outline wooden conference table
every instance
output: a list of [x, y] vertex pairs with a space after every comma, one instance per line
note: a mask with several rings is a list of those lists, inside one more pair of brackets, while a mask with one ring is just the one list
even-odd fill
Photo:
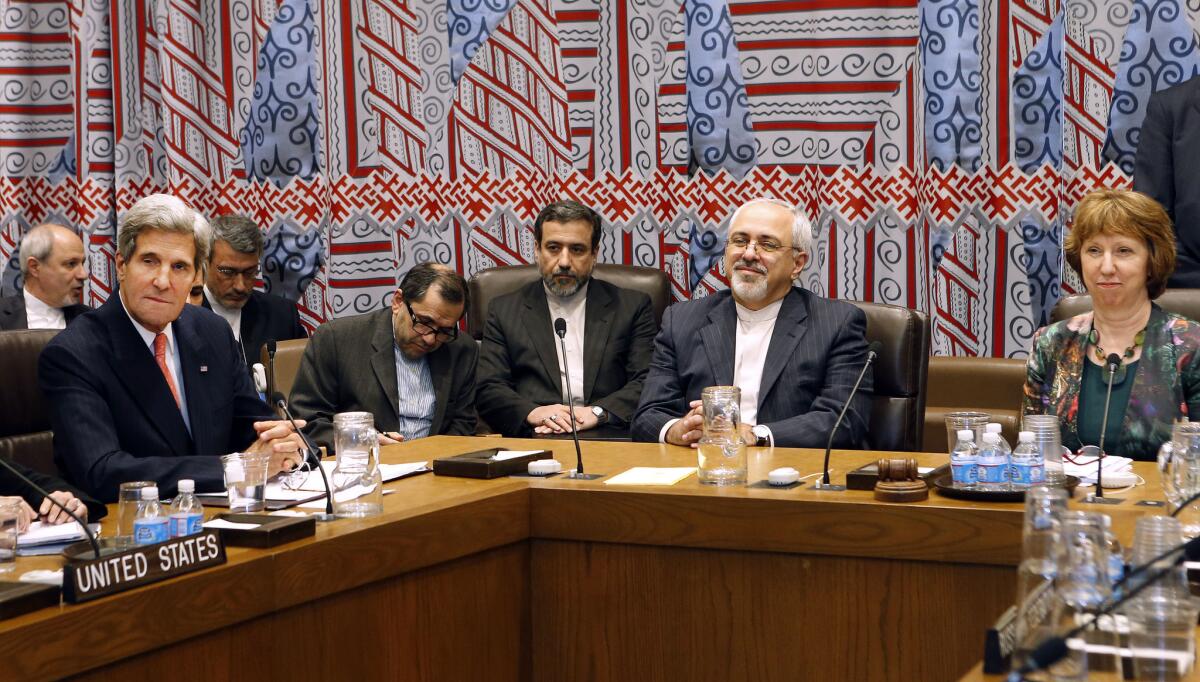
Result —
[[[982, 504], [946, 499], [933, 492], [926, 503], [879, 504], [870, 492], [699, 486], [694, 475], [671, 487], [610, 486], [598, 481], [514, 478], [485, 481], [424, 475], [389, 483], [381, 517], [318, 524], [316, 537], [265, 550], [228, 548], [228, 564], [80, 605], [47, 609], [0, 623], [0, 680], [52, 679], [291, 680], [886, 680], [952, 680], [960, 677], [981, 659], [983, 630], [1013, 601], [1022, 517], [1021, 504]], [[552, 449], [565, 466], [575, 461], [571, 442], [437, 436], [383, 449], [384, 462], [419, 461], [489, 447]], [[695, 466], [694, 450], [656, 444], [584, 442], [587, 471], [612, 475], [634, 466]], [[820, 451], [752, 448], [749, 453], [751, 484], [778, 466], [795, 466], [803, 475], [820, 470]], [[1160, 496], [1150, 464], [1137, 469], [1152, 482], [1125, 495], [1129, 502], [1109, 508], [1118, 535], [1129, 541], [1136, 516], [1157, 511], [1131, 502]], [[886, 453], [834, 452], [835, 478]], [[59, 566], [57, 557], [18, 558], [16, 573]], [[946, 455], [917, 455], [923, 465], [943, 463]], [[113, 533], [114, 508], [102, 531]]]

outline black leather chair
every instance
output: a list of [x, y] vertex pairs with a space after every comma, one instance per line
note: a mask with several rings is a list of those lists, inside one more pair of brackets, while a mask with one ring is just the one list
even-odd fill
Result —
[[270, 371], [272, 366], [265, 344], [260, 352], [260, 361], [267, 370], [268, 396], [272, 395], [277, 392], [290, 399], [290, 394], [308, 342], [307, 338], [278, 341], [274, 362], [274, 372]]
[[[470, 300], [466, 315], [467, 331], [474, 339], [481, 340], [490, 304], [496, 298], [512, 292], [533, 281], [539, 279], [540, 275], [536, 265], [492, 267], [477, 273], [468, 283]], [[672, 301], [671, 283], [665, 272], [654, 268], [611, 264], [597, 264], [593, 272], [593, 277], [623, 288], [644, 292], [650, 297], [656, 320], [656, 324], [660, 324], [664, 310]]]
[[929, 317], [923, 312], [885, 304], [851, 301], [867, 315], [867, 342], [879, 341], [882, 346], [873, 366], [874, 391], [868, 440], [871, 449], [896, 451], [921, 451], [925, 414], [927, 372], [930, 350], [931, 329]]
[[[1168, 289], [1154, 302], [1167, 311], [1175, 313], [1196, 321], [1200, 321], [1200, 290], [1194, 289]], [[1090, 295], [1085, 294], [1061, 298], [1052, 310], [1050, 321], [1054, 323], [1092, 310], [1092, 300]]]
[[0, 332], [0, 381], [3, 385], [0, 391], [0, 456], [20, 463], [40, 472], [57, 476], [59, 472], [53, 457], [53, 440], [48, 413], [37, 380], [38, 357], [45, 346], [58, 332], [54, 330], [16, 330]]
[[929, 359], [923, 444], [922, 451], [949, 453], [945, 423], [946, 415], [953, 412], [970, 411], [986, 412], [991, 415], [992, 421], [1002, 424], [1002, 434], [1010, 445], [1015, 445], [1020, 424], [1023, 389], [1026, 376], [1026, 361], [1021, 359], [984, 357], [956, 357], [934, 356]]

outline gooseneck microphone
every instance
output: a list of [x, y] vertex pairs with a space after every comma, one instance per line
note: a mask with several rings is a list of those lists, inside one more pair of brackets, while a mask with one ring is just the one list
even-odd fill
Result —
[[1105, 366], [1108, 377], [1102, 424], [1099, 440], [1099, 448], [1100, 452], [1097, 461], [1097, 471], [1095, 496], [1103, 499], [1102, 472], [1103, 457], [1105, 453], [1104, 448], [1111, 396], [1116, 372], [1121, 365], [1121, 358], [1115, 353], [1107, 355]]
[[[1175, 552], [1181, 553], [1169, 565], [1154, 572], [1142, 583], [1125, 593], [1118, 599], [1112, 600], [1097, 612], [1093, 613], [1087, 621], [1075, 627], [1063, 635], [1051, 637], [1041, 642], [1030, 654], [1023, 666], [1010, 674], [1009, 681], [1023, 680], [1026, 674], [1045, 668], [1059, 661], [1069, 653], [1068, 640], [1093, 626], [1100, 618], [1113, 612], [1177, 568], [1184, 561], [1200, 559], [1200, 537], [1189, 540], [1165, 552], [1129, 572], [1130, 576], [1143, 572]], [[1116, 585], [1120, 585], [1126, 581], [1117, 581]]]
[[327, 476], [321, 463], [320, 452], [302, 430], [297, 427], [286, 400], [280, 392], [275, 392], [272, 397], [273, 402], [292, 426], [294, 430], [301, 438], [305, 445], [305, 462], [313, 466], [320, 473], [326, 493], [326, 510], [324, 514], [315, 515], [318, 520], [327, 521], [334, 519], [334, 514], [332, 502], [333, 494]]
[[101, 553], [98, 541], [85, 522], [81, 520], [78, 516], [70, 511], [61, 503], [41, 487], [36, 484], [10, 464], [5, 458], [0, 457], [0, 464], [20, 480], [43, 496], [65, 512], [69, 516], [80, 525], [91, 545], [96, 559], [101, 559]]
[[277, 350], [277, 342], [275, 338], [271, 338], [266, 341], [265, 346], [268, 357], [268, 362], [266, 370], [266, 388], [263, 393], [271, 392], [272, 400], [274, 400], [276, 393], [276, 380], [274, 360]]
[[564, 365], [563, 372], [566, 379], [566, 385], [568, 397], [568, 403], [571, 414], [570, 421], [575, 448], [577, 455], [577, 466], [574, 473], [580, 477], [585, 475], [574, 412], [575, 407], [570, 379], [570, 371], [566, 365], [567, 359], [565, 344], [566, 322], [564, 318], [560, 317], [554, 320], [554, 331], [559, 338], [562, 351], [562, 357]]
[[874, 341], [869, 344], [866, 360], [849, 395], [840, 412], [830, 433], [824, 456], [823, 469], [823, 477], [814, 485], [814, 489], [834, 491], [845, 490], [845, 486], [830, 484], [829, 465], [832, 446], [839, 427], [861, 384], [867, 370], [873, 363], [882, 347], [880, 341]]

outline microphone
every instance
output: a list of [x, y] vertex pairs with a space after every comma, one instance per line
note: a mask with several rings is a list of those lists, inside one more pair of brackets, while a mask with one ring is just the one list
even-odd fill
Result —
[[273, 338], [269, 338], [265, 344], [268, 356], [267, 368], [264, 382], [265, 388], [259, 390], [264, 396], [269, 393], [274, 399], [275, 391], [275, 385], [276, 379], [274, 361], [277, 349], [277, 341]]
[[869, 345], [866, 360], [848, 397], [830, 433], [824, 457], [823, 470], [823, 476], [813, 485], [816, 490], [843, 491], [847, 488], [842, 485], [834, 485], [830, 484], [829, 465], [831, 451], [835, 436], [851, 403], [857, 392], [868, 368], [872, 365], [882, 347], [880, 341], [872, 341]]
[[577, 458], [576, 470], [568, 474], [568, 478], [588, 480], [600, 477], [594, 474], [585, 474], [584, 469], [581, 450], [578, 437], [577, 423], [574, 417], [575, 408], [570, 378], [570, 372], [566, 364], [567, 360], [565, 344], [566, 322], [564, 318], [560, 317], [554, 320], [554, 331], [559, 338], [562, 352], [563, 372], [566, 379], [566, 385], [571, 416], [570, 421]]
[[62, 510], [75, 521], [79, 523], [91, 545], [96, 559], [101, 559], [101, 551], [97, 539], [85, 523], [78, 516], [67, 509], [64, 505], [54, 498], [45, 490], [33, 482], [5, 459], [0, 456], [0, 464], [17, 478], [36, 491]]
[[[302, 430], [297, 427], [286, 400], [280, 392], [275, 392], [272, 397], [275, 407], [282, 413], [305, 444], [305, 463], [314, 465], [320, 473], [326, 492], [326, 512], [314, 515], [318, 520], [329, 521], [334, 519], [334, 515], [332, 502], [333, 496], [327, 476], [321, 463], [319, 451]], [[273, 341], [268, 343], [273, 345]]]
[[1022, 680], [1026, 674], [1052, 665], [1066, 656], [1069, 651], [1067, 641], [1076, 635], [1093, 626], [1100, 618], [1113, 612], [1155, 583], [1163, 578], [1185, 561], [1200, 558], [1200, 537], [1191, 539], [1180, 545], [1170, 549], [1131, 571], [1125, 578], [1113, 585], [1120, 586], [1133, 575], [1143, 572], [1173, 553], [1181, 553], [1168, 566], [1156, 571], [1145, 581], [1116, 600], [1112, 600], [1103, 608], [1094, 614], [1085, 622], [1061, 636], [1050, 637], [1039, 644], [1028, 657], [1024, 665], [1010, 675], [1010, 680]]
[[1106, 356], [1105, 369], [1108, 375], [1105, 404], [1099, 441], [1100, 453], [1097, 460], [1097, 467], [1096, 488], [1095, 492], [1089, 501], [1108, 503], [1116, 503], [1120, 501], [1103, 500], [1104, 495], [1102, 483], [1102, 470], [1105, 436], [1109, 414], [1109, 407], [1116, 371], [1121, 365], [1121, 358], [1115, 352]]

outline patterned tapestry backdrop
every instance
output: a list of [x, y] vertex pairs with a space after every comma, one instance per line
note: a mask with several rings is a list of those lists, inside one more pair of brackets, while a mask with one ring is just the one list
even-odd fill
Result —
[[599, 209], [607, 219], [600, 260], [658, 267], [670, 274], [677, 299], [706, 295], [727, 285], [718, 258], [729, 212], [745, 199], [772, 194], [804, 205], [817, 226], [816, 252], [802, 284], [826, 296], [887, 302], [931, 312], [938, 354], [1020, 356], [1057, 297], [1080, 286], [1061, 264], [1062, 233], [1075, 202], [1094, 186], [1127, 186], [1148, 95], [1197, 73], [1195, 0], [0, 0], [0, 293], [19, 287], [15, 253], [22, 232], [40, 221], [59, 221], [83, 231], [90, 261], [89, 302], [99, 304], [113, 292], [113, 228], [124, 210], [149, 191], [173, 191], [208, 215], [239, 211], [258, 219], [268, 238], [263, 287], [299, 299], [308, 323], [380, 308], [406, 269], [425, 259], [449, 264], [468, 276], [490, 266], [533, 261], [531, 221], [544, 202], [572, 196]]

